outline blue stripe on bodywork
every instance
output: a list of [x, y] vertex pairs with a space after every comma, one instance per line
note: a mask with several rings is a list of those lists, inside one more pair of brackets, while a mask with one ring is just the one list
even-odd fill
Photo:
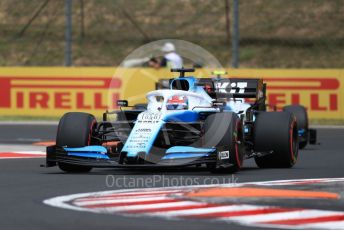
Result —
[[68, 152], [68, 156], [72, 156], [85, 157], [91, 158], [102, 159], [108, 159], [108, 160], [110, 159], [107, 155], [98, 153], [90, 153], [74, 152]]
[[107, 149], [105, 147], [101, 146], [84, 146], [86, 147], [70, 148], [64, 148], [65, 151], [70, 152], [90, 152], [103, 153], [107, 153]]
[[175, 121], [176, 122], [195, 122], [199, 120], [199, 114], [195, 111], [186, 110], [182, 110], [180, 111], [174, 111], [165, 115], [163, 118], [164, 121], [167, 122]]
[[216, 153], [216, 148], [198, 148], [186, 146], [175, 146], [170, 148], [166, 151], [166, 155], [162, 158], [163, 160], [172, 159], [195, 158], [196, 158], [208, 156], [212, 153]]
[[105, 154], [107, 153], [107, 149], [105, 147], [101, 146], [84, 146], [86, 147], [70, 148], [64, 148], [64, 149], [68, 154], [68, 156], [73, 156], [84, 157], [100, 159], [111, 159]]
[[172, 159], [176, 159], [191, 158], [195, 158], [204, 157], [209, 155], [209, 153], [173, 153], [171, 154], [166, 155], [161, 159], [163, 160]]
[[216, 151], [216, 149], [214, 148], [198, 148], [186, 146], [174, 146], [168, 149], [167, 148], [166, 154], [175, 153], [210, 153]]

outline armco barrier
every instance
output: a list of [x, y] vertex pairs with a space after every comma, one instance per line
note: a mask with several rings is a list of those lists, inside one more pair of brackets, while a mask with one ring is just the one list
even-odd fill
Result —
[[[0, 116], [15, 116], [21, 115], [36, 116], [59, 116], [68, 111], [85, 111], [100, 116], [107, 108], [112, 109], [116, 107], [114, 102], [118, 99], [128, 99], [130, 104], [142, 103], [146, 92], [154, 89], [155, 83], [158, 79], [171, 77], [171, 73], [166, 69], [132, 68], [132, 69], [100, 67], [78, 67], [73, 68], [53, 67], [6, 67], [0, 69]], [[268, 102], [280, 107], [286, 104], [301, 104], [307, 106], [310, 118], [327, 119], [344, 119], [344, 69], [297, 69], [293, 70], [277, 69], [228, 69], [229, 77], [262, 78], [268, 83]], [[211, 70], [203, 69], [198, 69], [194, 75], [200, 77], [209, 76]]]

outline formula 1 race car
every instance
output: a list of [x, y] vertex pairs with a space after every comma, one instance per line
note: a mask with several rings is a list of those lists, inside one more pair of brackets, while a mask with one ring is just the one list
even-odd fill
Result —
[[[180, 73], [180, 77], [168, 81], [168, 89], [161, 89], [150, 92], [146, 96], [148, 101], [147, 108], [143, 105], [130, 108], [127, 101], [123, 100], [116, 101], [121, 110], [103, 113], [103, 121], [97, 121], [93, 115], [87, 113], [73, 112], [66, 113], [59, 122], [56, 140], [56, 145], [47, 147], [46, 167], [57, 166], [65, 172], [87, 172], [94, 168], [120, 167], [133, 168], [145, 168], [199, 166], [204, 165], [212, 172], [233, 173], [242, 167], [244, 159], [254, 158], [260, 168], [275, 167], [290, 168], [297, 162], [299, 146], [304, 147], [308, 141], [315, 143], [315, 130], [309, 136], [307, 112], [301, 105], [286, 106], [282, 112], [267, 112], [265, 103], [266, 87], [262, 79], [219, 78], [197, 78], [190, 76], [185, 77], [185, 72], [193, 72], [194, 69], [171, 69]], [[111, 115], [117, 117], [110, 120]]]

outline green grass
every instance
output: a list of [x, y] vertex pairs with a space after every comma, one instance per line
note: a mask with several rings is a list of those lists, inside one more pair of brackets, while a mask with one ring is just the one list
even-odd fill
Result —
[[[173, 1], [159, 0], [118, 0], [114, 1], [104, 0], [84, 0], [84, 36], [81, 35], [81, 1], [73, 1], [73, 63], [77, 66], [111, 66], [118, 65], [131, 51], [148, 42], [160, 39], [172, 38], [181, 39], [196, 43], [209, 51], [217, 57], [224, 66], [228, 66], [230, 62], [230, 39], [227, 38], [224, 0], [177, 0]], [[249, 1], [240, 1], [240, 49], [241, 67], [256, 68], [344, 68], [344, 32], [342, 26], [344, 19], [344, 0], [338, 0], [272, 0], [251, 0]], [[63, 65], [64, 53], [64, 1], [50, 1], [41, 13], [32, 23], [22, 36], [17, 36], [39, 7], [45, 0], [24, 1], [20, 0], [1, 0], [0, 5], [0, 65], [5, 66], [23, 65], [28, 66], [54, 66]]]

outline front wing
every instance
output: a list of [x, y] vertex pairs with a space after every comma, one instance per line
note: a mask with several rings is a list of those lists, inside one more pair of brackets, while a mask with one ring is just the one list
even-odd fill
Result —
[[[93, 149], [88, 147], [80, 148], [65, 148], [56, 145], [47, 147], [46, 167], [51, 167], [55, 166], [59, 163], [64, 163], [73, 165], [86, 166], [97, 168], [163, 168], [184, 167], [203, 164], [216, 164], [218, 157], [218, 150], [215, 148], [204, 149], [200, 148], [184, 147], [188, 152], [178, 152], [178, 148], [176, 148], [172, 151], [166, 151], [166, 155], [161, 160], [156, 163], [151, 163], [147, 162], [143, 163], [131, 163], [129, 164], [121, 163], [121, 157], [119, 153], [117, 156], [112, 156], [106, 153], [92, 150]], [[93, 146], [100, 148], [101, 146]]]

